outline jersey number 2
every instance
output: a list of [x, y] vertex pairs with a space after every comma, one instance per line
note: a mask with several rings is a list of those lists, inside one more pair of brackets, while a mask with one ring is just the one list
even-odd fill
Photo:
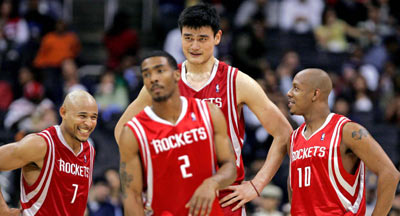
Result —
[[192, 173], [188, 173], [186, 169], [186, 168], [190, 167], [190, 163], [189, 159], [187, 155], [183, 155], [179, 157], [178, 156], [178, 160], [183, 160], [184, 162], [180, 167], [180, 168], [183, 178], [188, 178], [193, 176]]
[[[306, 187], [310, 186], [311, 167], [309, 166], [305, 167], [304, 168], [304, 187]], [[303, 171], [302, 173], [302, 168], [297, 168], [297, 169], [299, 176], [299, 188], [302, 188], [303, 187], [302, 180], [303, 179], [302, 175]]]
[[73, 197], [71, 201], [71, 203], [72, 205], [75, 201], [78, 189], [78, 184], [72, 184], [72, 185], [75, 189], [74, 188], [74, 193]]

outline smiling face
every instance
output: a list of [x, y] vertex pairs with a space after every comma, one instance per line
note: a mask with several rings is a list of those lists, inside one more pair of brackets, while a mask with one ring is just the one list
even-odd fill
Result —
[[95, 128], [97, 124], [98, 112], [98, 108], [94, 98], [87, 93], [83, 94], [76, 93], [72, 92], [73, 95], [67, 96], [67, 98], [63, 105], [60, 109], [60, 114], [63, 120], [61, 126], [64, 133], [65, 131], [64, 138], [68, 141], [79, 143], [80, 142], [85, 142], [89, 137]]
[[167, 58], [162, 56], [155, 56], [147, 58], [142, 62], [141, 66], [141, 70], [144, 84], [147, 90], [150, 94], [152, 98], [155, 102], [160, 102], [165, 101], [171, 97], [175, 93], [177, 89], [177, 84], [180, 78], [179, 70], [174, 70], [169, 64]]
[[219, 44], [221, 39], [222, 31], [219, 30], [214, 37], [214, 32], [210, 26], [205, 26], [198, 28], [193, 28], [184, 26], [181, 31], [182, 48], [185, 56], [189, 63], [194, 64], [203, 64], [209, 60], [213, 55], [214, 47]]

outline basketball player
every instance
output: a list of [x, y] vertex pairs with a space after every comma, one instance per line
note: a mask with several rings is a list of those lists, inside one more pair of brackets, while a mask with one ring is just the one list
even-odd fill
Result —
[[[157, 51], [144, 58], [141, 64], [141, 68], [144, 84], [152, 99], [152, 106], [147, 107], [126, 124], [120, 137], [121, 175], [124, 196], [123, 201], [126, 215], [153, 215], [211, 215], [224, 215], [216, 197], [217, 190], [232, 184], [236, 177], [235, 158], [226, 132], [227, 128], [223, 115], [219, 109], [214, 105], [198, 99], [181, 97], [179, 92], [178, 85], [180, 74], [175, 59], [169, 54], [163, 51]], [[147, 194], [143, 205], [142, 198], [142, 190]]]
[[306, 122], [292, 133], [290, 145], [290, 187], [292, 195], [292, 201], [291, 215], [316, 215], [320, 216], [327, 215], [365, 215], [366, 207], [365, 192], [366, 188], [365, 181], [365, 166], [378, 176], [377, 200], [373, 215], [386, 215], [389, 211], [400, 175], [389, 158], [380, 146], [367, 131], [365, 128], [343, 116], [330, 112], [328, 104], [328, 97], [332, 89], [332, 83], [327, 73], [319, 69], [307, 69], [298, 73], [293, 80], [293, 86], [288, 93], [290, 113], [297, 115], [302, 115]]
[[[84, 91], [74, 91], [67, 95], [62, 106], [59, 111], [62, 118], [62, 124], [50, 127], [36, 134], [32, 134], [28, 135], [21, 140], [17, 142], [5, 145], [0, 148], [0, 170], [11, 170], [22, 168], [21, 185], [21, 204], [23, 216], [46, 216], [50, 215], [59, 216], [80, 216], [84, 215], [88, 196], [89, 188], [92, 182], [93, 161], [95, 154], [94, 148], [87, 140], [97, 124], [98, 109], [94, 98], [88, 93]], [[16, 209], [9, 209], [2, 198], [1, 200], [0, 212], [10, 212], [4, 215], [11, 215]]]
[[[213, 55], [214, 47], [220, 43], [222, 32], [219, 27], [219, 18], [214, 8], [208, 5], [201, 4], [184, 9], [179, 18], [179, 26], [181, 30], [183, 52], [187, 60], [180, 65], [181, 77], [179, 84], [180, 93], [184, 96], [197, 98], [214, 103], [222, 110], [228, 125], [228, 133], [236, 156], [237, 178], [233, 186], [228, 187], [229, 190], [220, 191], [220, 201], [224, 202], [223, 207], [226, 215], [240, 215], [245, 214], [244, 208], [239, 208], [250, 200], [254, 199], [275, 174], [287, 152], [286, 147], [292, 128], [278, 108], [271, 102], [257, 82], [244, 73], [235, 68], [217, 60]], [[244, 134], [244, 120], [242, 114], [242, 109], [246, 104], [256, 115], [264, 127], [274, 138], [266, 162], [255, 178], [251, 182], [247, 181], [242, 182], [244, 178], [244, 168], [241, 153]], [[140, 94], [129, 106], [120, 119], [115, 129], [115, 135], [117, 142], [123, 125], [146, 106], [152, 104], [151, 97], [147, 89], [143, 88]]]

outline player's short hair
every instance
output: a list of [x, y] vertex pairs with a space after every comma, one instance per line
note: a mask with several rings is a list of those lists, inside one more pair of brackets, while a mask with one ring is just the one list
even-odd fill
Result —
[[178, 69], [178, 65], [176, 59], [171, 55], [167, 52], [162, 50], [154, 50], [144, 55], [140, 62], [140, 66], [142, 65], [143, 61], [149, 58], [154, 57], [163, 57], [167, 58], [168, 63], [173, 70], [177, 70]]
[[197, 29], [202, 27], [206, 27], [210, 26], [212, 29], [215, 37], [216, 33], [220, 30], [220, 24], [219, 26], [220, 19], [218, 14], [216, 10], [210, 4], [206, 4], [202, 3], [197, 5], [184, 9], [180, 15], [178, 20], [178, 24], [181, 31], [183, 27], [187, 27]]

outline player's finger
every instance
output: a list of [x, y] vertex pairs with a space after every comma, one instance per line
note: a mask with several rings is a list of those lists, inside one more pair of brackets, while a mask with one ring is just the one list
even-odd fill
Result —
[[227, 202], [221, 203], [221, 207], [225, 207], [230, 205], [240, 200], [238, 197], [235, 197], [231, 199], [226, 201]]
[[198, 216], [202, 208], [204, 200], [203, 202], [203, 199], [196, 199], [197, 201], [195, 205], [194, 206], [193, 210], [194, 214], [191, 215], [193, 216]]
[[241, 207], [247, 202], [243, 200], [242, 200], [231, 210], [234, 211], [235, 211]]
[[209, 216], [211, 212], [214, 200], [210, 200], [207, 205], [207, 209], [206, 216]]
[[200, 210], [200, 214], [201, 216], [205, 216], [207, 213], [208, 204], [208, 200], [204, 200], [202, 203]]
[[230, 185], [231, 186], [228, 186], [220, 190], [236, 190], [234, 189], [238, 186], [234, 186]]
[[234, 193], [231, 193], [224, 197], [219, 201], [220, 204], [224, 203], [229, 200], [235, 197], [236, 197], [236, 193], [232, 192]]
[[186, 208], [189, 208], [189, 216], [193, 216], [194, 214], [194, 206], [196, 205], [197, 199], [192, 197], [190, 201], [186, 204]]

